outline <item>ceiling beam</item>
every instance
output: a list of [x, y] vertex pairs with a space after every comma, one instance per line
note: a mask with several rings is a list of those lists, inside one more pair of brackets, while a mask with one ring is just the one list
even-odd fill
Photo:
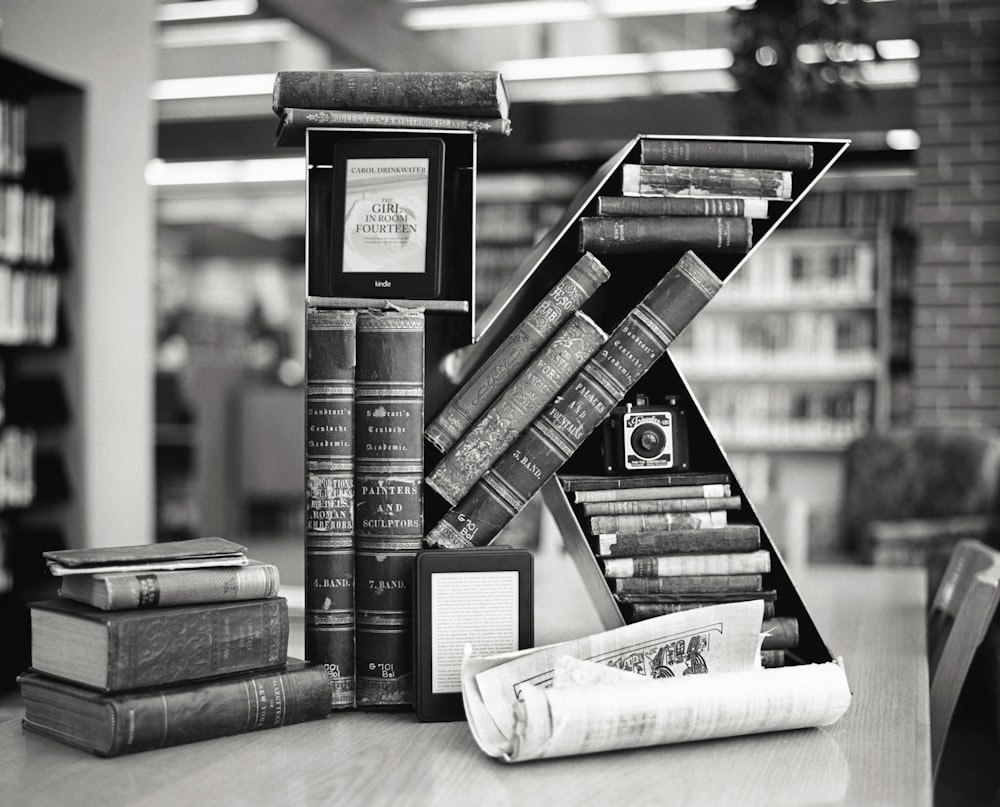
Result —
[[357, 63], [346, 67], [368, 67], [384, 71], [447, 71], [457, 69], [447, 56], [428, 47], [426, 38], [402, 26], [397, 7], [391, 0], [264, 0], [260, 4], [273, 14], [285, 17], [331, 45], [336, 50], [353, 58]]

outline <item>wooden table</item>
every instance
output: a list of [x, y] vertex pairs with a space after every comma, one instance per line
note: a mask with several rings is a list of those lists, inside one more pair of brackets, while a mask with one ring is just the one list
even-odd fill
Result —
[[511, 765], [488, 759], [475, 744], [465, 723], [421, 724], [409, 713], [337, 713], [327, 720], [105, 760], [23, 731], [17, 718], [0, 724], [0, 801], [13, 806], [30, 805], [326, 804], [407, 807], [411, 805], [592, 805], [626, 804], [719, 805], [785, 805], [830, 804], [931, 805], [927, 671], [924, 629], [925, 585], [922, 571], [850, 567], [816, 567], [796, 580], [810, 611], [829, 647], [844, 658], [854, 697], [846, 716], [833, 727]]

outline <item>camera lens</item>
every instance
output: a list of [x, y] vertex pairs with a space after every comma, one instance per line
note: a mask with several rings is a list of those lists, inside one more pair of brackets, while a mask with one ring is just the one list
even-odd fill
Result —
[[664, 431], [659, 425], [651, 423], [644, 423], [637, 426], [632, 432], [630, 441], [632, 449], [639, 457], [646, 459], [656, 458], [663, 453], [666, 441]]

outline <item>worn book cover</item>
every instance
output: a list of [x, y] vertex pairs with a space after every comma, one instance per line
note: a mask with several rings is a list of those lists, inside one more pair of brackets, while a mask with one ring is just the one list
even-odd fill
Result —
[[356, 312], [352, 310], [325, 310], [309, 307], [306, 316], [306, 427], [305, 450], [306, 469], [305, 600], [305, 653], [308, 660], [325, 665], [334, 683], [334, 708], [351, 708], [355, 703], [354, 570], [354, 401], [356, 350]]
[[287, 604], [284, 598], [177, 606], [154, 609], [104, 611], [69, 599], [29, 603], [31, 627], [31, 665], [34, 670], [102, 691], [116, 691], [188, 681], [284, 664], [287, 658], [288, 629]]
[[247, 562], [246, 547], [218, 536], [152, 544], [56, 550], [41, 553], [51, 574], [60, 575], [126, 570], [152, 570], [215, 565], [241, 565]]
[[412, 704], [414, 695], [412, 577], [416, 554], [423, 546], [423, 461], [425, 317], [423, 311], [368, 311], [357, 314], [358, 359], [356, 378], [355, 545], [356, 581], [355, 598], [358, 707]]
[[194, 603], [259, 599], [277, 596], [279, 589], [279, 571], [276, 565], [249, 560], [246, 566], [217, 567], [133, 573], [123, 572], [67, 575], [60, 578], [59, 596], [83, 602], [104, 610], [115, 610], [162, 607]]
[[502, 75], [495, 71], [448, 71], [406, 72], [351, 70], [283, 70], [276, 73], [272, 94], [272, 109], [279, 117], [285, 108], [353, 109], [428, 113], [493, 118], [509, 118], [510, 102]]
[[506, 337], [502, 343], [467, 380], [425, 430], [426, 439], [443, 453], [449, 451], [466, 431], [474, 424], [566, 320], [609, 278], [610, 274], [600, 261], [588, 253], [583, 255], [538, 303], [517, 327]]
[[25, 708], [24, 728], [104, 757], [156, 749], [185, 743], [274, 728], [329, 716], [332, 690], [325, 667], [291, 659], [284, 667], [257, 671], [210, 680], [106, 695], [31, 672], [21, 675], [18, 680]]
[[572, 378], [562, 393], [507, 450], [469, 492], [427, 535], [428, 544], [454, 548], [487, 545], [574, 452], [665, 352], [666, 348], [721, 287], [721, 280], [692, 252], [686, 252], [613, 332], [597, 354]]
[[576, 311], [512, 382], [476, 423], [441, 460], [425, 481], [451, 504], [457, 503], [479, 478], [555, 396], [568, 380], [594, 353], [607, 337], [606, 333], [582, 312]]

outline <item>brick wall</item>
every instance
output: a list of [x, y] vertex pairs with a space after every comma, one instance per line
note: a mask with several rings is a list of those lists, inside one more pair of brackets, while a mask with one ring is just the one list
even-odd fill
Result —
[[914, 0], [915, 29], [921, 49], [920, 82], [916, 95], [915, 119], [920, 136], [916, 209], [919, 243], [914, 292], [913, 368], [914, 422], [926, 425], [946, 423], [1000, 427], [1000, 45], [1000, 5], [994, 0]]

